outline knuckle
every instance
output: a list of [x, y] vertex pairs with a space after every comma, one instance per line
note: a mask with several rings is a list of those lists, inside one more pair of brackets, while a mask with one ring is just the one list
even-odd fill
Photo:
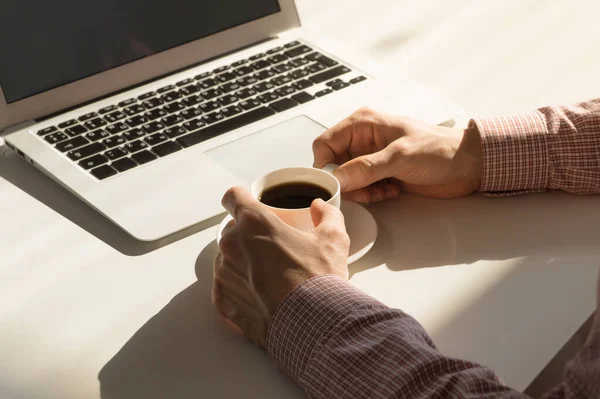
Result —
[[219, 246], [221, 258], [219, 260], [220, 264], [222, 264], [222, 258], [230, 254], [234, 251], [237, 245], [237, 238], [234, 233], [230, 233], [222, 236], [219, 243]]
[[365, 117], [372, 116], [377, 113], [376, 112], [376, 111], [371, 108], [367, 106], [363, 106], [357, 110], [355, 114], [359, 116]]
[[362, 158], [357, 159], [357, 165], [359, 169], [359, 171], [362, 175], [371, 176], [375, 174], [375, 170], [374, 165], [368, 158], [364, 157]]

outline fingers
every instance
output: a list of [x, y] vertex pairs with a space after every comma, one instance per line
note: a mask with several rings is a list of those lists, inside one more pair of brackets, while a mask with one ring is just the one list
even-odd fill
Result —
[[363, 188], [385, 178], [393, 176], [394, 172], [391, 162], [392, 158], [388, 147], [380, 151], [353, 159], [345, 163], [335, 170], [334, 176], [339, 180], [342, 192], [347, 192]]
[[354, 122], [351, 118], [346, 118], [325, 132], [313, 142], [314, 167], [321, 168], [327, 164], [332, 163], [336, 163], [340, 164], [346, 162], [349, 158], [347, 152], [352, 140], [352, 126]]
[[401, 188], [397, 183], [383, 182], [378, 182], [367, 187], [360, 189], [344, 193], [342, 196], [343, 199], [363, 204], [376, 203], [397, 198], [401, 192]]
[[327, 204], [321, 199], [317, 199], [311, 203], [311, 215], [315, 229], [326, 227], [334, 227], [345, 231], [345, 226], [343, 214], [339, 209], [331, 205]]
[[252, 196], [249, 191], [241, 187], [231, 187], [225, 194], [222, 200], [222, 205], [235, 220], [239, 220], [241, 212], [245, 209], [255, 210], [260, 213], [264, 212], [265, 210], [258, 200], [253, 197]]

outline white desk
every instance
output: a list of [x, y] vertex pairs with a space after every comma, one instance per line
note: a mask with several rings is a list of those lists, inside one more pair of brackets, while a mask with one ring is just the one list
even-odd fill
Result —
[[[215, 220], [159, 242], [145, 245], [134, 241], [4, 148], [0, 152], [0, 398], [152, 398], [303, 397], [302, 392], [270, 362], [264, 353], [233, 332], [217, 315], [210, 302], [211, 269], [215, 251]], [[380, 238], [371, 254], [351, 267], [353, 283], [391, 306], [400, 307], [422, 322], [444, 352], [490, 365], [510, 385], [523, 390], [594, 310], [594, 284], [600, 259], [600, 217], [598, 197], [575, 197], [557, 193], [500, 199], [476, 197], [453, 201], [438, 201], [406, 196], [395, 202], [371, 207], [380, 227]], [[467, 116], [527, 110], [547, 102], [583, 99], [600, 93], [596, 76], [600, 66], [594, 47], [599, 35], [590, 22], [599, 9], [594, 1], [575, 9], [566, 0], [540, 10], [537, 2], [507, 1], [493, 5], [467, 1], [441, 2], [333, 0], [300, 0], [300, 11], [305, 24], [333, 37], [353, 41], [359, 49], [458, 99], [467, 109]], [[568, 47], [569, 59], [557, 57], [554, 43]]]

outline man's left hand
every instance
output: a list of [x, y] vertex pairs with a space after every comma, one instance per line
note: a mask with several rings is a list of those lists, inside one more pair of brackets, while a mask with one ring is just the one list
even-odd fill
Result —
[[286, 296], [310, 278], [322, 275], [335, 275], [348, 280], [347, 259], [350, 241], [345, 229], [343, 216], [340, 210], [318, 199], [311, 205], [311, 215], [315, 228], [310, 232], [303, 232], [287, 225], [264, 205], [254, 198], [244, 189], [235, 186], [225, 194], [222, 204], [234, 219], [224, 230], [219, 244], [220, 252], [215, 261], [212, 300], [221, 314], [233, 322], [252, 340], [261, 347], [265, 347], [268, 327], [277, 308]]

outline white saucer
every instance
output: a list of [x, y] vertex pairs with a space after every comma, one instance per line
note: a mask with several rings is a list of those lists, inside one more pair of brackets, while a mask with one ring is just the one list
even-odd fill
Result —
[[[368, 210], [358, 204], [347, 201], [342, 201], [341, 206], [341, 210], [344, 215], [347, 232], [351, 242], [348, 260], [348, 264], [352, 264], [364, 256], [373, 246], [376, 240], [378, 234], [376, 221]], [[221, 223], [218, 229], [216, 240], [218, 245], [221, 238], [223, 229], [232, 219], [231, 215], [227, 215]]]

